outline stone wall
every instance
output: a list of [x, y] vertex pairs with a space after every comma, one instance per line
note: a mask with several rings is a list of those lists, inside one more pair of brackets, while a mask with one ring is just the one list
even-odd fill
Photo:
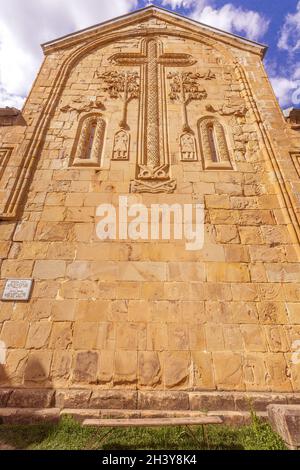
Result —
[[[149, 19], [141, 14], [138, 25], [121, 25], [109, 36], [101, 32], [96, 37], [84, 32], [79, 44], [56, 44], [47, 48], [45, 61], [23, 110], [26, 125], [0, 130], [0, 151], [3, 155], [0, 192], [3, 220], [0, 225], [1, 290], [7, 278], [34, 278], [33, 298], [27, 303], [0, 303], [0, 339], [7, 349], [5, 363], [0, 368], [0, 383], [2, 388], [53, 389], [171, 391], [254, 391], [291, 393], [300, 391], [300, 365], [292, 358], [300, 333], [299, 208], [300, 146], [299, 134], [289, 129], [280, 110], [262, 65], [261, 52], [237, 39], [212, 32], [203, 34], [199, 28], [159, 13]], [[139, 155], [146, 151], [140, 117], [146, 103], [134, 96], [126, 103], [127, 132], [130, 138], [124, 160], [115, 158], [115, 141], [124, 109], [122, 85], [116, 97], [109, 86], [109, 74], [128, 71], [139, 74], [141, 65], [133, 62], [129, 68], [111, 60], [116, 53], [141, 53], [142, 40], [154, 30], [164, 53], [180, 53], [192, 56], [196, 62], [183, 69], [180, 64], [168, 65], [162, 72], [159, 94], [166, 119], [163, 124], [167, 136], [162, 152], [169, 178], [177, 185], [170, 191], [163, 190], [151, 194], [131, 188], [136, 179]], [[100, 241], [95, 234], [97, 207], [104, 202], [117, 205], [119, 195], [128, 195], [129, 201], [146, 204], [205, 203], [205, 244], [201, 251], [186, 251], [184, 241]], [[76, 159], [81, 118], [94, 114], [106, 123], [101, 159], [96, 166], [81, 166]], [[181, 139], [183, 134], [182, 101], [180, 96], [172, 96], [172, 80], [183, 72], [193, 72], [198, 89], [186, 106], [189, 130], [195, 145], [191, 161], [186, 161]], [[204, 117], [222, 123], [228, 148], [228, 159], [224, 165], [209, 167], [200, 124]]]

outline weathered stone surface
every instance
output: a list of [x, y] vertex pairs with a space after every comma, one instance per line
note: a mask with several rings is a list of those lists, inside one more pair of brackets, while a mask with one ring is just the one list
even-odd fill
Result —
[[13, 392], [10, 390], [0, 389], [0, 408], [5, 408], [7, 405], [10, 395]]
[[138, 374], [140, 386], [141, 385], [152, 387], [156, 385], [160, 382], [161, 378], [161, 366], [159, 356], [156, 352], [147, 351], [139, 353], [138, 362], [139, 369]]
[[27, 334], [29, 326], [28, 322], [22, 321], [7, 321], [4, 325], [1, 332], [0, 339], [5, 343], [6, 347], [15, 348], [22, 348], [25, 346]]
[[273, 428], [282, 438], [288, 446], [292, 450], [300, 449], [300, 405], [268, 405], [268, 416], [271, 424]]
[[203, 411], [207, 411], [224, 410], [222, 411], [231, 410], [235, 410], [235, 400], [234, 395], [232, 395], [220, 392], [213, 392], [208, 394], [207, 392], [195, 392], [189, 395], [190, 409], [192, 410]]
[[[299, 345], [300, 331], [300, 233], [299, 216], [300, 134], [284, 120], [262, 68], [263, 46], [171, 16], [155, 7], [44, 46], [46, 58], [22, 112], [23, 126], [0, 127], [0, 255], [1, 265], [0, 292], [4, 287], [6, 278], [35, 278], [32, 295], [28, 302], [0, 303], [0, 379], [2, 387], [52, 389], [63, 391], [84, 390], [66, 399], [66, 404], [75, 407], [87, 400], [85, 392], [155, 391], [158, 405], [175, 407], [167, 392], [215, 392], [210, 406], [222, 406], [220, 392], [226, 409], [231, 402], [230, 393], [246, 393], [235, 399], [236, 413], [246, 413], [248, 396], [257, 392], [257, 407], [265, 412], [265, 392], [279, 397], [300, 391]], [[195, 203], [205, 206], [203, 247], [190, 251], [187, 244], [187, 228], [173, 212], [163, 230], [164, 215], [159, 217], [159, 233], [150, 239], [133, 239], [118, 232], [115, 240], [99, 238], [99, 205], [112, 204], [119, 216], [119, 196], [127, 197], [129, 209], [155, 206], [184, 209]], [[111, 40], [92, 48], [92, 41], [97, 37], [106, 39], [108, 30]], [[162, 51], [164, 66], [157, 64]], [[130, 52], [139, 54], [138, 64]], [[208, 399], [201, 395], [199, 407]], [[195, 210], [191, 220], [196, 228]], [[149, 218], [143, 229], [151, 228]], [[78, 48], [74, 59], [74, 40]], [[149, 28], [152, 36], [145, 40]], [[184, 399], [175, 406], [183, 407]], [[185, 236], [180, 240], [181, 227]], [[125, 229], [125, 219], [119, 228]]]
[[31, 409], [7, 408], [0, 410], [0, 423], [8, 425], [28, 425], [46, 423], [58, 423], [60, 418], [60, 410], [55, 408], [49, 409]]
[[165, 353], [164, 358], [165, 382], [166, 387], [171, 388], [186, 385], [189, 379], [189, 374], [190, 356], [188, 352], [182, 351], [172, 351], [174, 352]]
[[38, 383], [47, 381], [50, 372], [50, 368], [52, 356], [52, 352], [48, 351], [42, 351], [40, 352], [32, 352], [29, 356], [26, 365], [24, 375], [24, 380], [27, 382], [36, 382]]
[[85, 352], [81, 352], [77, 353], [75, 360], [73, 379], [74, 382], [89, 383], [95, 383], [97, 379], [98, 357], [98, 353], [89, 351]]
[[69, 409], [85, 408], [89, 408], [89, 402], [92, 392], [89, 390], [58, 390], [55, 394], [55, 405], [57, 408], [64, 409], [71, 408]]
[[138, 397], [138, 408], [144, 410], [146, 409], [151, 410], [189, 410], [189, 397], [188, 393], [182, 392], [144, 392], [140, 391]]
[[47, 347], [52, 325], [47, 321], [43, 321], [37, 322], [31, 324], [27, 338], [26, 347], [30, 349], [39, 349]]
[[89, 403], [89, 407], [93, 409], [137, 409], [137, 392], [128, 390], [126, 391], [120, 391], [116, 390], [114, 391], [96, 391], [92, 393]]
[[52, 390], [23, 390], [19, 389], [21, 390], [16, 390], [12, 391], [8, 401], [7, 406], [11, 408], [50, 408], [54, 403], [54, 396], [55, 392]]

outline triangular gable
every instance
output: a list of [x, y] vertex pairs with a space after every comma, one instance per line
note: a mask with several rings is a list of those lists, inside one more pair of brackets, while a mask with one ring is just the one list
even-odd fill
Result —
[[254, 53], [259, 54], [263, 57], [267, 50], [267, 46], [245, 38], [221, 30], [204, 24], [176, 13], [157, 6], [149, 6], [144, 8], [116, 18], [87, 28], [56, 39], [43, 44], [42, 47], [45, 54], [58, 49], [66, 48], [91, 39], [103, 34], [126, 27], [131, 27], [142, 22], [155, 18], [165, 21], [167, 23], [171, 23], [175, 21], [177, 25], [189, 30], [216, 39], [226, 43], [231, 43], [231, 45], [253, 51]]

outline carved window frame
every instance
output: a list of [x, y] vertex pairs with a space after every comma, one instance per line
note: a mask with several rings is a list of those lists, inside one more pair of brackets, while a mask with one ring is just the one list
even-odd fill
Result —
[[0, 147], [0, 181], [2, 177], [13, 151], [13, 147]]
[[300, 148], [299, 151], [296, 151], [290, 152], [291, 157], [296, 171], [300, 179]]
[[[72, 152], [72, 156], [70, 166], [75, 167], [100, 168], [102, 164], [103, 151], [104, 147], [106, 127], [106, 122], [101, 114], [97, 113], [92, 113], [82, 117], [79, 122], [75, 141]], [[92, 146], [90, 151], [90, 155], [87, 159], [86, 153], [89, 147], [90, 133], [94, 125], [95, 127]]]
[[[203, 168], [207, 170], [216, 169], [233, 170], [233, 166], [231, 161], [227, 138], [224, 126], [220, 121], [220, 120], [213, 116], [206, 116], [198, 121], [198, 125], [199, 139], [202, 159], [203, 161]], [[216, 153], [218, 158], [217, 162], [213, 157], [213, 152], [211, 146], [211, 139], [209, 135], [210, 131], [208, 130], [212, 127], [215, 134]]]

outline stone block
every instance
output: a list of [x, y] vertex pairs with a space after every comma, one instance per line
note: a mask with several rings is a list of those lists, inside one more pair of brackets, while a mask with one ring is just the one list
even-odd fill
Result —
[[66, 266], [66, 262], [61, 260], [40, 260], [36, 261], [33, 273], [34, 278], [39, 279], [50, 279], [48, 280], [54, 279], [63, 278], [65, 274]]
[[138, 383], [143, 386], [152, 387], [156, 386], [161, 380], [161, 365], [159, 356], [157, 352], [151, 351], [142, 351], [144, 352], [139, 352], [138, 357]]
[[57, 390], [55, 394], [55, 407], [62, 409], [77, 409], [88, 408], [90, 398], [92, 394], [92, 390]]
[[75, 360], [73, 376], [73, 382], [82, 383], [88, 383], [86, 384], [96, 383], [97, 379], [98, 362], [99, 358], [97, 352], [85, 351], [87, 352], [78, 352], [75, 357]]
[[35, 322], [31, 324], [29, 330], [26, 344], [26, 348], [33, 349], [37, 349], [46, 348], [48, 345], [48, 341], [50, 336], [52, 324], [48, 321], [42, 321], [40, 322]]
[[138, 398], [138, 409], [145, 410], [189, 410], [189, 397], [188, 393], [184, 392], [171, 392], [139, 391]]
[[51, 408], [54, 404], [54, 396], [55, 392], [52, 390], [36, 390], [21, 389], [17, 390], [13, 390], [10, 396], [8, 401], [7, 406], [13, 408]]
[[268, 406], [268, 416], [272, 427], [281, 437], [289, 448], [289, 449], [294, 450], [300, 449], [300, 405], [278, 405], [272, 404]]
[[73, 334], [72, 329], [72, 323], [70, 322], [54, 322], [50, 341], [50, 348], [52, 348], [56, 350], [60, 349], [64, 349], [65, 351], [72, 343], [72, 338]]
[[35, 383], [46, 382], [49, 377], [51, 361], [52, 359], [52, 351], [40, 351], [36, 352], [30, 352], [26, 365], [24, 375], [24, 382], [33, 382]]
[[170, 352], [164, 352], [164, 374], [165, 386], [168, 388], [174, 388], [178, 387], [185, 388], [188, 383], [190, 375], [190, 353], [187, 351], [174, 351]]
[[216, 382], [221, 389], [228, 390], [241, 390], [244, 388], [242, 366], [242, 357], [239, 353], [225, 352], [213, 352], [213, 360], [215, 375]]
[[131, 351], [125, 350], [127, 351], [116, 351], [115, 356], [115, 364], [114, 368], [115, 372], [114, 379], [114, 383], [119, 385], [123, 385], [135, 383], [137, 379], [138, 363], [138, 352], [133, 350]]
[[89, 407], [92, 409], [126, 409], [133, 410], [137, 408], [137, 392], [128, 390], [124, 391], [118, 390], [106, 390], [102, 391], [93, 391], [89, 403]]
[[0, 334], [0, 338], [5, 344], [7, 348], [23, 348], [25, 345], [28, 331], [29, 327], [29, 323], [25, 321], [7, 321], [4, 325]]

